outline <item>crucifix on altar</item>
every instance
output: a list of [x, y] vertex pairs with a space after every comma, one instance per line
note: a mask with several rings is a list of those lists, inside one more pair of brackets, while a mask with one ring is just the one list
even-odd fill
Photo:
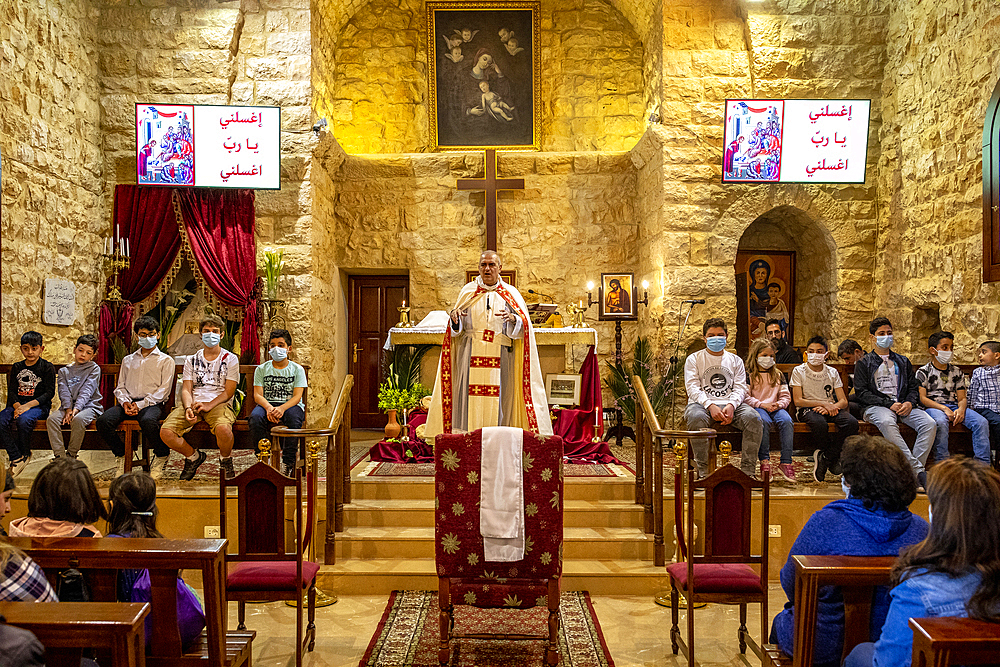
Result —
[[485, 190], [485, 206], [486, 250], [497, 251], [497, 193], [502, 190], [524, 190], [524, 178], [497, 178], [497, 158], [495, 149], [486, 149], [485, 154], [483, 178], [462, 178], [457, 180], [457, 190]]

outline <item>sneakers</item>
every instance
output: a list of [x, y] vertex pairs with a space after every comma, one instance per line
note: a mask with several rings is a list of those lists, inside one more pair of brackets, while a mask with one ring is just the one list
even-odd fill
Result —
[[220, 457], [220, 463], [221, 467], [225, 474], [225, 479], [232, 479], [236, 476], [232, 457], [224, 458]]
[[772, 473], [771, 468], [771, 463], [770, 459], [760, 460], [760, 474], [759, 478], [763, 479], [766, 473], [770, 477]]
[[165, 466], [169, 459], [169, 453], [167, 456], [159, 457], [154, 455], [152, 463], [150, 465], [150, 477], [155, 480], [161, 480]]
[[818, 449], [814, 451], [813, 459], [814, 458], [813, 476], [815, 481], [824, 483], [827, 470], [827, 465], [822, 450]]
[[193, 479], [199, 467], [207, 459], [207, 455], [203, 451], [199, 450], [196, 453], [196, 459], [193, 460], [185, 458], [183, 470], [180, 474], [179, 479], [183, 481], [189, 481]]
[[29, 454], [11, 462], [11, 468], [12, 476], [16, 477], [21, 474], [30, 461], [32, 456]]
[[925, 471], [923, 471], [917, 474], [918, 486], [917, 491], [922, 494], [926, 494], [927, 479], [927, 475]]
[[834, 475], [842, 475], [842, 471], [841, 462], [839, 458], [838, 460], [829, 466], [829, 472]]
[[116, 456], [115, 459], [116, 463], [115, 472], [115, 478], [120, 477], [125, 474], [125, 456]]
[[788, 482], [796, 483], [796, 473], [792, 464], [780, 464], [778, 467], [778, 473], [781, 478]]

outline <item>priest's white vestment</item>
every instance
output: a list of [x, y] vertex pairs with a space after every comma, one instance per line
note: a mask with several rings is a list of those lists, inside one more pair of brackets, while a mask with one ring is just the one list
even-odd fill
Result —
[[[486, 426], [511, 426], [542, 435], [552, 435], [552, 428], [533, 330], [525, 302], [519, 292], [501, 279], [491, 286], [485, 284], [480, 277], [464, 286], [458, 297], [456, 309], [465, 313], [457, 325], [449, 321], [449, 328], [445, 333], [434, 386], [432, 401], [423, 436], [430, 442], [439, 433], [470, 432]], [[510, 322], [504, 317], [508, 311], [516, 317], [516, 322]]]

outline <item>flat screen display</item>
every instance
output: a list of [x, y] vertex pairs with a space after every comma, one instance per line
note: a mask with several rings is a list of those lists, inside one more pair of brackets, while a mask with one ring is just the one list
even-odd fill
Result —
[[820, 100], [791, 99], [787, 100], [726, 100], [722, 181], [728, 183], [865, 183], [870, 110], [870, 100]]
[[280, 107], [245, 107], [196, 105], [136, 104], [136, 151], [138, 184], [143, 185], [160, 185], [174, 187], [202, 187], [260, 189], [280, 189]]

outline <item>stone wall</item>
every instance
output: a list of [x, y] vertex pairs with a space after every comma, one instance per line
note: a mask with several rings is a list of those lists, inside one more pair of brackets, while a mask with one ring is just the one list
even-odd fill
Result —
[[[88, 1], [28, 3], [17, 0], [0, 0], [0, 150], [3, 158], [2, 203], [2, 303], [0, 335], [0, 361], [19, 361], [19, 337], [26, 329], [42, 332], [48, 358], [56, 362], [66, 361], [78, 335], [95, 330], [99, 285], [103, 288], [97, 257], [103, 236], [108, 235], [108, 213], [102, 197], [100, 118], [95, 44], [97, 13]], [[44, 279], [52, 277], [72, 281], [76, 286], [76, 318], [72, 327], [45, 326], [41, 322]]]
[[975, 363], [974, 348], [985, 339], [996, 339], [1000, 325], [1000, 284], [982, 284], [982, 131], [987, 104], [1000, 74], [1000, 4], [957, 1], [908, 0], [892, 4], [887, 30], [888, 54], [883, 83], [883, 124], [879, 137], [882, 148], [878, 179], [880, 206], [876, 306], [894, 322], [899, 349], [926, 360], [926, 320], [939, 319], [939, 326], [956, 334], [955, 359], [963, 363]]
[[[361, 7], [338, 33], [334, 57], [329, 61], [332, 36], [327, 28], [329, 10], [323, 6], [318, 47], [326, 59], [319, 74], [324, 87], [317, 91], [316, 112], [326, 114], [341, 145], [349, 154], [426, 152], [432, 143], [428, 129], [427, 40], [423, 4], [409, 0], [376, 0]], [[617, 9], [604, 0], [551, 0], [541, 4], [541, 134], [543, 151], [628, 150], [643, 132], [649, 93], [643, 82], [643, 47], [633, 28]]]

